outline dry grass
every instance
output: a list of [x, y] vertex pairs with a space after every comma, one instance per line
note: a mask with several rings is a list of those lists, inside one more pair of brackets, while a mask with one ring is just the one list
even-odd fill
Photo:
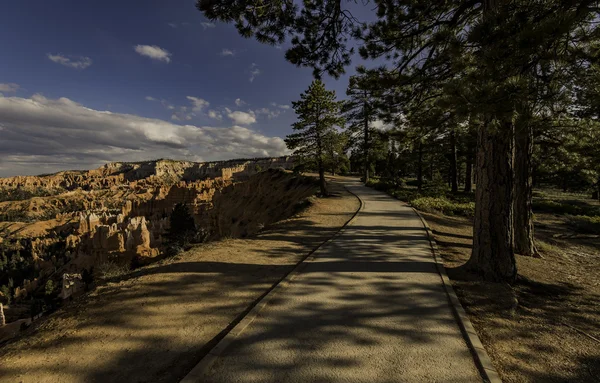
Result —
[[207, 352], [223, 330], [254, 301], [291, 270], [295, 264], [317, 246], [336, 232], [358, 209], [358, 201], [339, 186], [334, 186], [335, 197], [315, 200], [309, 208], [292, 218], [266, 227], [256, 236], [243, 239], [231, 239], [199, 246], [170, 259], [137, 270], [122, 277], [116, 282], [107, 284], [37, 324], [22, 337], [0, 350], [0, 382], [75, 382], [90, 381], [131, 382], [135, 381], [172, 382], [179, 381]]
[[[519, 278], [515, 286], [453, 280], [454, 287], [504, 382], [600, 382], [600, 344], [589, 337], [600, 339], [600, 241], [597, 236], [585, 236], [568, 230], [567, 218], [545, 214], [536, 214], [536, 236], [538, 247], [544, 258], [540, 259], [517, 256]], [[472, 222], [467, 218], [425, 213], [425, 217], [433, 229], [446, 266], [452, 275], [452, 268], [464, 263], [469, 257], [472, 244]]]

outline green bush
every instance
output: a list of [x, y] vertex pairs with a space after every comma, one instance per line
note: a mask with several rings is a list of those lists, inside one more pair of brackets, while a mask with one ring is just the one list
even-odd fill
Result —
[[422, 192], [418, 192], [415, 188], [399, 188], [396, 184], [386, 179], [371, 178], [365, 185], [387, 193], [400, 200], [408, 203], [417, 209], [426, 212], [437, 212], [449, 215], [457, 215], [469, 217], [474, 216], [475, 206], [472, 193], [446, 196], [447, 189], [445, 184], [439, 183], [431, 183], [428, 188], [424, 188]]
[[475, 210], [475, 205], [473, 202], [461, 203], [454, 202], [442, 197], [438, 198], [432, 197], [421, 197], [410, 201], [410, 204], [417, 209], [426, 212], [440, 212], [446, 215], [457, 215], [469, 217], [473, 217]]
[[399, 189], [391, 192], [390, 194], [396, 198], [402, 201], [410, 203], [411, 201], [420, 197], [420, 195], [416, 190], [404, 189]]

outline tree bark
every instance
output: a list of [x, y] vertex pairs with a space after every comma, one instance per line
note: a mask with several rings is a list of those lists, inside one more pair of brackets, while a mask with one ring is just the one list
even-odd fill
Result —
[[451, 179], [451, 189], [452, 193], [458, 193], [458, 178], [457, 159], [456, 138], [456, 134], [454, 128], [453, 128], [450, 133], [451, 152], [450, 155], [450, 165], [451, 169], [450, 173]]
[[533, 142], [533, 132], [530, 125], [525, 120], [523, 124], [518, 124], [515, 130], [515, 144], [516, 148], [515, 167], [515, 191], [514, 214], [514, 225], [515, 235], [514, 244], [516, 253], [527, 256], [538, 256], [534, 241], [534, 228], [532, 208], [532, 170]]
[[[369, 178], [369, 169], [370, 165], [369, 158], [369, 120], [368, 107], [366, 101], [363, 105], [364, 117], [364, 146], [363, 150], [364, 162], [364, 183], [368, 182]], [[366, 96], [366, 90], [365, 92], [365, 98]]]
[[323, 160], [323, 146], [322, 137], [319, 132], [320, 126], [319, 124], [320, 110], [317, 110], [317, 116], [315, 124], [316, 126], [317, 150], [317, 162], [319, 174], [319, 184], [322, 197], [323, 196], [327, 196], [328, 194], [326, 186], [325, 175], [325, 170]]
[[[513, 210], [514, 176], [514, 126], [512, 122], [512, 106], [505, 105], [499, 109], [493, 113], [487, 115], [483, 124], [478, 131], [477, 142], [477, 179], [473, 250], [470, 258], [466, 265], [466, 269], [482, 276], [484, 280], [502, 282], [515, 282], [517, 271], [514, 253], [514, 214]], [[483, 14], [484, 20], [495, 11], [499, 1], [495, 0], [483, 0]], [[494, 50], [493, 46], [489, 47], [483, 46], [482, 51], [485, 56], [486, 50]], [[490, 61], [488, 70], [491, 74], [494, 70], [492, 61]]]
[[417, 183], [418, 191], [422, 191], [423, 177], [423, 146], [422, 141], [419, 141], [418, 152], [418, 156], [417, 177]]
[[467, 270], [478, 274], [488, 281], [506, 281], [511, 282], [515, 280], [517, 273], [513, 247], [514, 238], [513, 223], [513, 189], [514, 139], [512, 122], [503, 121], [501, 126], [492, 126], [489, 120], [479, 129], [478, 136], [476, 205], [473, 237], [474, 241], [472, 254], [466, 265]]
[[466, 158], [466, 164], [465, 179], [464, 192], [468, 193], [472, 192], [472, 181], [473, 175], [472, 177], [473, 169], [473, 154], [471, 148], [469, 148], [468, 151]]

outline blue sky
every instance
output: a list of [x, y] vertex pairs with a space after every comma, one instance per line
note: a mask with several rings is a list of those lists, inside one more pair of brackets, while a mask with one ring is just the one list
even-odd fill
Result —
[[[196, 9], [194, 0], [130, 2], [132, 1], [13, 1], [4, 3], [0, 15], [0, 53], [0, 95], [0, 176], [31, 174], [74, 168], [92, 168], [108, 161], [126, 161], [166, 157], [203, 161], [254, 155], [280, 155], [286, 152], [281, 138], [290, 133], [295, 117], [291, 104], [312, 80], [311, 69], [294, 67], [284, 59], [285, 46], [278, 48], [240, 37], [232, 25], [209, 21]], [[338, 80], [326, 79], [326, 84], [343, 98], [348, 75]]]

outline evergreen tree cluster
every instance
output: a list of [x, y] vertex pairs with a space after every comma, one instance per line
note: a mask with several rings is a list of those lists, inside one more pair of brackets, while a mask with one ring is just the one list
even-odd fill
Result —
[[[598, 58], [600, 51], [600, 1], [524, 0], [374, 0], [361, 3], [376, 13], [368, 20], [359, 20], [352, 12], [351, 2], [339, 0], [303, 0], [302, 5], [290, 0], [265, 2], [253, 0], [197, 0], [198, 8], [210, 19], [234, 23], [241, 34], [269, 44], [280, 44], [288, 38], [291, 44], [285, 56], [291, 63], [312, 68], [317, 79], [324, 74], [339, 77], [350, 63], [356, 46], [363, 59], [379, 63], [369, 68], [357, 68], [357, 75], [350, 79], [346, 101], [342, 104], [318, 82], [314, 83], [294, 106], [299, 118], [286, 142], [296, 153], [317, 163], [325, 193], [323, 175], [327, 156], [343, 147], [350, 153], [351, 168], [360, 167], [366, 181], [374, 171], [399, 182], [402, 175], [414, 174], [419, 189], [428, 181], [447, 182], [452, 192], [475, 190], [474, 244], [471, 258], [464, 268], [486, 280], [513, 282], [517, 274], [514, 252], [532, 256], [537, 254], [533, 238], [532, 191], [534, 183], [549, 183], [563, 188], [593, 191], [595, 197], [600, 198], [600, 69]], [[349, 127], [335, 148], [328, 136], [344, 124], [340, 110]], [[373, 128], [377, 118], [393, 127], [384, 132]]]

